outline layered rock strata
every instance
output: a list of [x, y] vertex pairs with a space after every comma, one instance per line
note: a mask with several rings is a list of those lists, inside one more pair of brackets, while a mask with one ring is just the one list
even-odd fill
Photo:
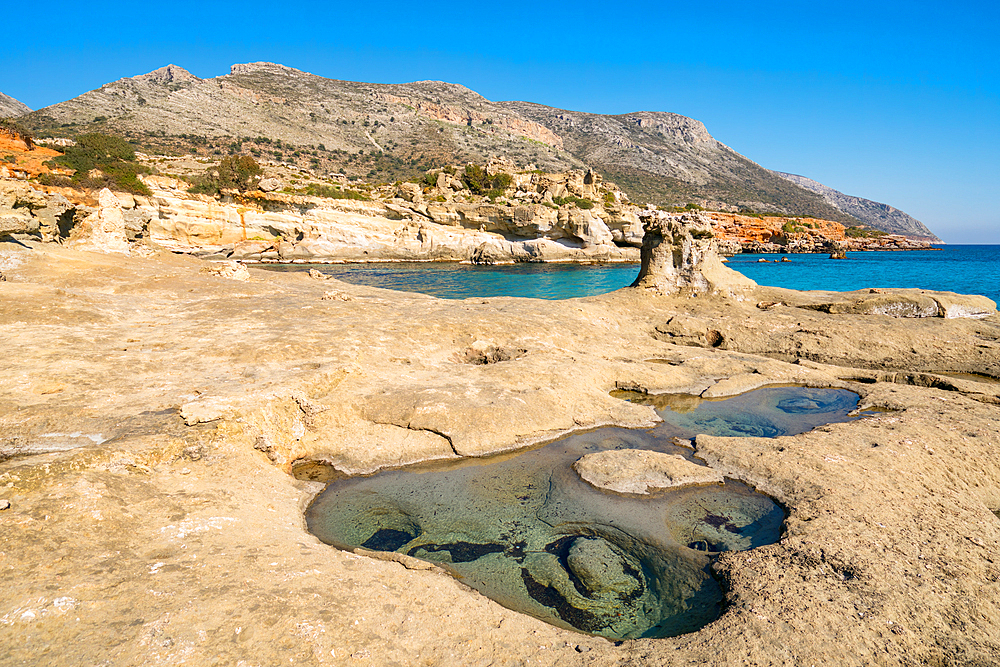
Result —
[[416, 184], [400, 184], [395, 196], [380, 200], [333, 199], [276, 193], [231, 194], [221, 199], [188, 194], [186, 182], [155, 176], [144, 179], [154, 195], [138, 207], [150, 217], [149, 239], [161, 246], [206, 257], [275, 262], [319, 262], [397, 260], [446, 260], [497, 263], [525, 261], [636, 261], [642, 234], [637, 215], [624, 206], [588, 209], [547, 204], [555, 193], [595, 194], [593, 184], [584, 184], [585, 174], [570, 174], [563, 183], [549, 183], [530, 174], [513, 185], [511, 197], [499, 203], [461, 201], [433, 193], [449, 187], [447, 180], [428, 197]]

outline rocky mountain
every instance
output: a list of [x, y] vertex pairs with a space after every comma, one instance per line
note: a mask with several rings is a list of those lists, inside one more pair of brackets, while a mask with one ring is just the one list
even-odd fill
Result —
[[31, 110], [28, 106], [13, 98], [0, 92], [0, 118], [13, 118], [30, 112]]
[[191, 152], [209, 157], [247, 151], [262, 160], [292, 163], [319, 173], [336, 172], [383, 182], [412, 177], [433, 167], [502, 158], [526, 170], [562, 171], [594, 168], [619, 185], [635, 202], [673, 206], [695, 203], [722, 210], [814, 216], [851, 225], [858, 223], [850, 209], [836, 206], [823, 194], [798, 185], [757, 164], [714, 139], [700, 122], [672, 113], [640, 112], [613, 116], [567, 111], [525, 102], [493, 102], [460, 85], [429, 81], [389, 85], [332, 80], [273, 63], [234, 64], [228, 75], [203, 80], [173, 64], [141, 76], [118, 80], [65, 102], [25, 115], [19, 120], [41, 136], [68, 136], [94, 130], [122, 135], [143, 150], [152, 153]]
[[889, 205], [858, 197], [848, 195], [803, 176], [781, 172], [773, 172], [779, 176], [799, 186], [819, 194], [831, 205], [873, 229], [874, 229], [940, 244], [941, 239], [931, 232], [923, 223], [909, 215]]
[[523, 102], [507, 102], [505, 106], [550, 129], [563, 140], [566, 150], [616, 183], [637, 200], [657, 202], [700, 202], [712, 208], [730, 208], [764, 212], [792, 213], [856, 224], [853, 218], [799, 187], [791, 187], [779, 177], [713, 138], [701, 122], [673, 113], [641, 112], [619, 115], [603, 115], [569, 111]]

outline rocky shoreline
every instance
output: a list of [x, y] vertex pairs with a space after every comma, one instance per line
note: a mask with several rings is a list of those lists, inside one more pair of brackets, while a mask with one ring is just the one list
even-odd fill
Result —
[[[490, 163], [481, 174], [504, 186], [485, 194], [472, 195], [454, 167], [428, 174], [424, 182], [377, 186], [335, 178], [332, 185], [310, 181], [300, 188], [304, 174], [280, 171], [259, 181], [257, 191], [226, 190], [215, 196], [191, 193], [192, 181], [165, 175], [141, 175], [147, 196], [117, 192], [100, 202], [95, 193], [0, 177], [0, 234], [47, 241], [68, 239], [75, 228], [106, 209], [118, 209], [129, 239], [142, 239], [153, 246], [206, 259], [253, 262], [322, 263], [386, 261], [454, 261], [487, 264], [530, 262], [637, 262], [642, 241], [641, 215], [652, 208], [633, 205], [622, 191], [591, 170], [551, 174], [535, 171], [519, 172], [507, 163]], [[807, 218], [753, 216], [697, 210], [677, 210], [669, 213], [680, 221], [693, 220], [714, 235], [721, 253], [762, 252], [786, 253], [929, 248], [928, 243], [890, 235], [852, 237], [841, 223]], [[47, 169], [36, 156], [36, 169]]]
[[[127, 240], [128, 209], [108, 191], [88, 219], [65, 243], [0, 243], [0, 327], [7, 351], [0, 367], [0, 518], [5, 540], [0, 556], [0, 657], [9, 664], [388, 664], [684, 665], [691, 664], [985, 665], [1000, 655], [1000, 613], [988, 601], [1000, 598], [1000, 456], [1000, 385], [953, 374], [1000, 376], [1000, 316], [989, 299], [918, 290], [803, 292], [761, 287], [723, 266], [706, 222], [652, 211], [641, 214], [643, 270], [636, 286], [601, 296], [557, 301], [505, 298], [452, 301], [240, 266], [235, 270], [150, 246], [146, 234]], [[864, 418], [775, 439], [697, 436], [693, 452], [718, 475], [745, 482], [779, 502], [789, 512], [780, 542], [751, 551], [722, 553], [711, 568], [726, 594], [723, 615], [696, 633], [615, 643], [546, 625], [488, 600], [428, 563], [395, 554], [338, 551], [308, 533], [302, 512], [325, 479], [427, 461], [445, 462], [509, 452], [602, 424], [645, 429], [658, 421], [653, 408], [614, 398], [616, 389], [722, 398], [776, 383], [845, 388], [860, 394]]]

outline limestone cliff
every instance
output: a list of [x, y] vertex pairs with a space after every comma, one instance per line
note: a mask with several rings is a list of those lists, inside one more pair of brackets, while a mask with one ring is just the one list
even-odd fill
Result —
[[426, 196], [416, 184], [402, 184], [383, 198], [365, 201], [273, 193], [229, 193], [220, 199], [187, 193], [187, 183], [158, 175], [144, 179], [153, 196], [138, 199], [138, 208], [149, 217], [149, 239], [158, 245], [211, 258], [256, 261], [313, 262], [400, 260], [444, 260], [495, 263], [527, 261], [637, 261], [642, 232], [635, 207], [623, 205], [582, 209], [572, 205], [547, 205], [539, 188], [551, 199], [552, 190], [596, 195], [596, 184], [585, 184], [582, 172], [559, 177], [527, 174], [512, 187], [511, 197], [501, 202], [445, 200], [436, 187]]

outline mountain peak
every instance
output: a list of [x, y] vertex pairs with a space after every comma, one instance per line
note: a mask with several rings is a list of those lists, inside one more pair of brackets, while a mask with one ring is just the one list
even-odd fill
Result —
[[261, 62], [242, 63], [232, 64], [230, 72], [231, 75], [248, 74], [259, 72], [270, 72], [288, 74], [303, 74], [304, 72], [287, 66], [275, 63], [261, 61]]
[[172, 64], [167, 65], [146, 74], [135, 77], [135, 79], [151, 83], [165, 84], [174, 83], [196, 82], [201, 80], [201, 79], [182, 68]]
[[801, 187], [821, 195], [829, 204], [874, 229], [933, 242], [942, 242], [923, 223], [902, 211], [887, 204], [845, 194], [804, 176], [778, 171], [773, 173]]

